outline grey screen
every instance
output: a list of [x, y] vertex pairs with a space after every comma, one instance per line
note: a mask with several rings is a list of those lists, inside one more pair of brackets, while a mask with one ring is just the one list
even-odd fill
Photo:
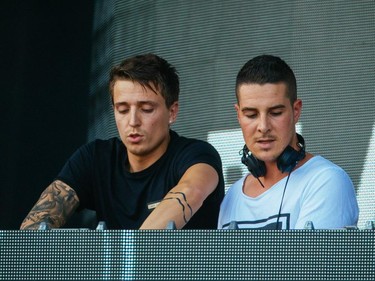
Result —
[[222, 158], [226, 188], [248, 171], [241, 163], [239, 152], [244, 143], [234, 110], [235, 96], [234, 88], [237, 72], [248, 59], [260, 54], [272, 54], [282, 57], [293, 69], [297, 77], [298, 95], [303, 101], [302, 115], [297, 129], [305, 137], [308, 152], [325, 157], [344, 168], [353, 180], [356, 190], [360, 207], [359, 227], [363, 227], [366, 221], [375, 219], [375, 124], [373, 107], [375, 103], [375, 35], [375, 1], [152, 1], [96, 1], [94, 19], [92, 69], [90, 97], [90, 126], [87, 139], [106, 138], [117, 135], [107, 87], [108, 75], [111, 66], [132, 55], [151, 52], [158, 54], [174, 65], [179, 71], [181, 83], [180, 110], [177, 122], [172, 128], [182, 135], [207, 140], [216, 147]]

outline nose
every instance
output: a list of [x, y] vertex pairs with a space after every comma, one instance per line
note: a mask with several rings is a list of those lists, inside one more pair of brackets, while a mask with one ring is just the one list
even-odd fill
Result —
[[132, 109], [134, 110], [130, 110], [129, 119], [129, 125], [132, 127], [136, 127], [140, 125], [140, 119], [138, 115], [138, 113], [136, 109]]
[[258, 127], [258, 131], [263, 134], [268, 132], [270, 129], [270, 125], [267, 115], [261, 115], [259, 118]]

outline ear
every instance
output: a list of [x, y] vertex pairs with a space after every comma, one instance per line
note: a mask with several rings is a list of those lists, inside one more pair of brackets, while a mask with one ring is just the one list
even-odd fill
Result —
[[297, 99], [294, 103], [293, 105], [294, 119], [294, 120], [295, 125], [298, 121], [300, 117], [302, 110], [302, 101], [301, 99]]
[[237, 114], [237, 119], [239, 123], [240, 120], [240, 115], [239, 117], [240, 112], [240, 108], [237, 102], [236, 104], [234, 104], [235, 109]]
[[176, 101], [170, 106], [169, 111], [169, 119], [170, 123], [174, 123], [177, 118], [178, 113], [179, 109], [179, 105], [178, 101]]

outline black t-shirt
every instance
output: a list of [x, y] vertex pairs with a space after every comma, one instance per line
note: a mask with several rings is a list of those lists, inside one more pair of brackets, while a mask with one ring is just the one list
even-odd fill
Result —
[[98, 221], [104, 221], [109, 229], [138, 229], [151, 212], [148, 206], [154, 202], [159, 202], [179, 181], [188, 168], [197, 163], [206, 163], [212, 166], [219, 173], [219, 183], [213, 193], [204, 201], [203, 205], [184, 227], [184, 229], [216, 229], [220, 204], [224, 196], [224, 184], [221, 160], [217, 151], [208, 142], [178, 136], [174, 131], [170, 131], [171, 138], [170, 143], [165, 154], [152, 165], [143, 171], [131, 173], [127, 170], [128, 160], [126, 148], [118, 138], [114, 138], [107, 140], [96, 140], [85, 145], [78, 149], [67, 162], [56, 179], [63, 181], [75, 190], [80, 200], [79, 210], [86, 208], [96, 211]]

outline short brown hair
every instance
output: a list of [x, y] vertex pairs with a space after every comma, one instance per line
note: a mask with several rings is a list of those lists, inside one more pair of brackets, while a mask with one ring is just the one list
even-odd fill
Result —
[[118, 65], [113, 67], [110, 72], [109, 87], [109, 91], [111, 95], [112, 102], [113, 104], [113, 91], [116, 81], [121, 80], [130, 80], [150, 89], [155, 92], [155, 90], [159, 91], [165, 100], [168, 109], [175, 101], [178, 101], [179, 95], [179, 78], [176, 69], [164, 59], [154, 54], [144, 54], [128, 58], [123, 61]]

